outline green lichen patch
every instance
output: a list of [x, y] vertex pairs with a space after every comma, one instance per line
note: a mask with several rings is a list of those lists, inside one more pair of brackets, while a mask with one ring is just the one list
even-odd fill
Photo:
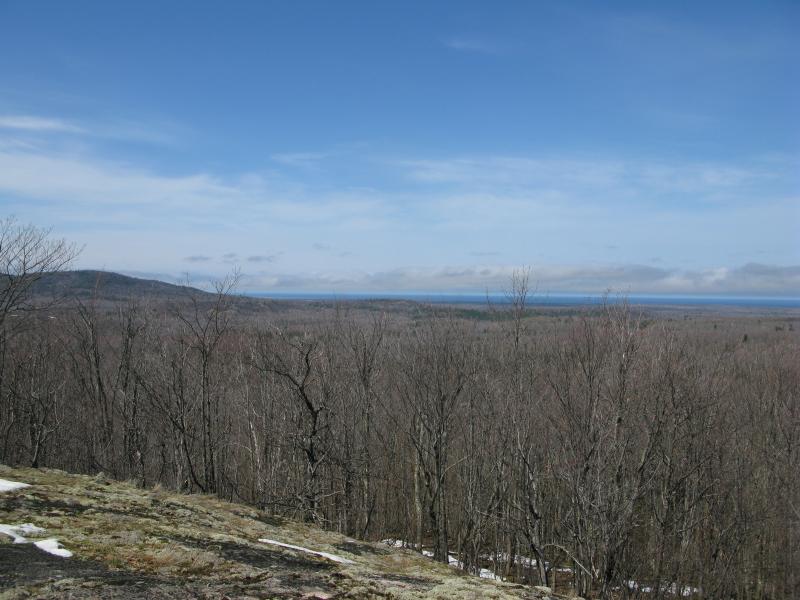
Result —
[[[0, 478], [27, 483], [31, 486], [0, 494], [0, 522], [10, 524], [31, 523], [46, 530], [46, 537], [55, 537], [75, 555], [70, 559], [47, 555], [30, 544], [11, 544], [11, 539], [0, 535], [0, 599], [29, 597], [118, 598], [365, 598], [428, 599], [445, 598], [540, 598], [544, 595], [529, 588], [479, 579], [451, 567], [434, 562], [414, 552], [351, 539], [295, 521], [273, 517], [251, 507], [233, 504], [208, 495], [182, 495], [159, 488], [145, 489], [99, 476], [73, 475], [50, 469], [12, 468], [0, 465]], [[353, 562], [345, 564], [303, 551], [259, 542], [260, 537], [335, 555]]]

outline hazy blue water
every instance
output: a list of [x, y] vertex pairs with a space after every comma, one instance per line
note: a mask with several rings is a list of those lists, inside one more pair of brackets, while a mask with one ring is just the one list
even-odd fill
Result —
[[[249, 292], [244, 295], [281, 300], [344, 301], [382, 299], [391, 300], [407, 300], [425, 303], [458, 304], [484, 304], [488, 301], [486, 294], [393, 293], [305, 293]], [[699, 296], [677, 295], [644, 295], [632, 294], [625, 297], [633, 305], [644, 305], [711, 306], [794, 308], [800, 308], [800, 298], [774, 297]], [[528, 300], [529, 306], [581, 306], [601, 304], [604, 300], [603, 295], [591, 294], [554, 294], [530, 296]], [[510, 302], [505, 295], [490, 295], [489, 299], [492, 303], [505, 304]], [[622, 301], [622, 296], [608, 296], [608, 302], [615, 303]]]

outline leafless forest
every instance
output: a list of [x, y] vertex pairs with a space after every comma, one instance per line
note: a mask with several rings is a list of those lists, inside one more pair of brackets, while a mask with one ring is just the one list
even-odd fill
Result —
[[797, 317], [654, 316], [620, 303], [573, 313], [535, 314], [530, 307], [526, 272], [509, 281], [510, 304], [483, 309], [480, 317], [445, 308], [397, 312], [353, 305], [285, 310], [241, 311], [231, 278], [214, 293], [169, 300], [132, 297], [123, 303], [68, 299], [50, 307], [30, 293], [39, 274], [67, 267], [75, 249], [37, 230], [6, 222], [0, 246], [4, 282], [0, 294], [0, 462], [95, 473], [186, 491], [214, 494], [369, 540], [392, 538], [431, 550], [440, 562], [455, 555], [469, 571], [490, 568], [507, 579], [572, 589], [583, 597], [791, 598], [800, 596], [800, 343]]

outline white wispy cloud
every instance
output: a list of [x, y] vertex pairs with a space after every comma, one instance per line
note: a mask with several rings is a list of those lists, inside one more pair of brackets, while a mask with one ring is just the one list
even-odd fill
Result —
[[472, 188], [524, 187], [529, 188], [572, 189], [579, 187], [628, 189], [633, 188], [657, 191], [705, 192], [726, 188], [730, 189], [774, 179], [797, 165], [797, 160], [784, 165], [768, 165], [754, 164], [736, 165], [697, 161], [670, 162], [655, 160], [538, 158], [505, 156], [486, 156], [433, 159], [400, 160], [393, 162], [400, 168], [404, 168], [409, 179], [424, 183], [460, 185]]
[[[353, 150], [345, 159], [352, 172], [368, 171], [375, 163], [385, 179], [370, 180], [370, 186], [341, 185], [335, 180], [315, 181], [290, 169], [222, 175], [213, 172], [165, 173], [153, 167], [104, 157], [88, 143], [68, 147], [47, 143], [36, 130], [27, 136], [18, 129], [12, 143], [0, 143], [0, 208], [43, 226], [60, 224], [62, 234], [86, 246], [82, 266], [170, 272], [177, 276], [189, 265], [221, 273], [234, 264], [259, 272], [249, 284], [253, 288], [337, 290], [463, 290], [502, 289], [516, 260], [537, 264], [542, 287], [555, 291], [602, 291], [608, 288], [657, 293], [788, 293], [798, 289], [796, 272], [789, 267], [800, 259], [795, 237], [800, 217], [800, 201], [791, 192], [796, 157], [782, 157], [724, 162], [648, 160], [644, 158], [567, 156], [463, 156], [393, 160]], [[322, 160], [325, 153], [306, 153], [288, 161]], [[657, 269], [648, 257], [661, 257]], [[355, 264], [361, 271], [340, 271]]]
[[0, 129], [5, 129], [20, 130], [29, 132], [68, 133], [84, 133], [86, 130], [70, 122], [59, 119], [48, 118], [26, 115], [0, 115]]
[[272, 263], [276, 261], [279, 257], [276, 253], [271, 255], [254, 255], [248, 256], [246, 260], [251, 263]]
[[[626, 295], [631, 294], [779, 297], [800, 298], [800, 265], [784, 266], [750, 263], [732, 268], [722, 267], [697, 270], [660, 268], [644, 265], [535, 265], [530, 272], [532, 294], [541, 300], [561, 293]], [[353, 271], [348, 272], [320, 271], [292, 272], [242, 272], [238, 292], [258, 291], [334, 293], [362, 292], [367, 293], [504, 293], [509, 287], [512, 275], [526, 266], [520, 265], [491, 266], [481, 265], [464, 265], [440, 268], [402, 267], [375, 272]], [[222, 276], [206, 271], [194, 271], [177, 273], [149, 272], [126, 270], [125, 274], [175, 283], [185, 283], [187, 276], [194, 287], [211, 288]], [[199, 260], [191, 261], [201, 265], [206, 257]]]
[[329, 157], [329, 153], [313, 152], [300, 152], [296, 153], [280, 153], [271, 155], [271, 159], [280, 164], [293, 167], [309, 167], [317, 165], [321, 161]]
[[[735, 295], [800, 295], [800, 266], [780, 266], [751, 263], [735, 268], [723, 267], [699, 270], [669, 269], [637, 264], [588, 266], [574, 265], [545, 265], [534, 267], [531, 273], [531, 281], [538, 294], [559, 293], [603, 293], [607, 291], [618, 293]], [[523, 267], [519, 265], [495, 266], [472, 265], [440, 268], [405, 267], [373, 272], [354, 272], [280, 273], [244, 276], [242, 284], [245, 289], [287, 291], [344, 292], [349, 291], [372, 292], [462, 292], [480, 293], [485, 290], [500, 292], [507, 289], [513, 273]]]
[[493, 55], [499, 55], [507, 52], [511, 49], [507, 44], [494, 40], [483, 38], [463, 36], [455, 36], [443, 39], [442, 44], [449, 49], [461, 52], [466, 52]]
[[177, 126], [172, 122], [144, 123], [129, 119], [95, 120], [91, 122], [86, 122], [36, 115], [0, 114], [0, 131], [5, 130], [31, 134], [48, 135], [61, 135], [66, 134], [77, 136], [127, 142], [139, 142], [162, 145], [175, 143]]
[[[332, 191], [320, 196], [307, 191], [303, 184], [286, 178], [271, 178], [256, 173], [227, 178], [204, 172], [181, 175], [164, 174], [123, 162], [100, 159], [90, 154], [66, 153], [44, 147], [0, 146], [0, 192], [6, 195], [5, 204], [20, 206], [13, 198], [34, 199], [47, 206], [47, 214], [90, 223], [106, 223], [165, 227], [177, 225], [175, 221], [226, 228], [233, 226], [245, 215], [248, 223], [268, 222], [274, 225], [283, 224], [336, 226], [360, 230], [385, 224], [390, 210], [382, 199], [366, 191]], [[230, 218], [234, 213], [240, 215], [235, 221]]]
[[0, 189], [6, 193], [51, 200], [55, 202], [90, 202], [99, 205], [108, 205], [116, 203], [127, 203], [139, 205], [170, 203], [193, 205], [222, 200], [227, 197], [238, 195], [240, 191], [211, 176], [203, 174], [173, 177], [156, 175], [146, 170], [121, 164], [85, 157], [46, 152], [8, 151], [0, 151]]

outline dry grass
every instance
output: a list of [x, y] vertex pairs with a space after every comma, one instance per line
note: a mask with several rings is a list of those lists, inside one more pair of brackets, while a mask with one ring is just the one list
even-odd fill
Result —
[[[530, 589], [478, 579], [427, 559], [409, 550], [375, 547], [375, 552], [364, 551], [372, 546], [358, 541], [358, 556], [341, 549], [354, 540], [289, 520], [276, 527], [260, 519], [266, 516], [251, 507], [232, 504], [211, 496], [174, 494], [158, 487], [146, 491], [128, 483], [114, 482], [105, 477], [80, 476], [49, 469], [14, 469], [0, 465], [0, 477], [28, 483], [32, 486], [0, 496], [0, 522], [15, 523], [30, 522], [41, 527], [75, 553], [74, 560], [94, 560], [114, 570], [202, 584], [203, 589], [219, 590], [220, 595], [238, 589], [239, 595], [259, 597], [293, 597], [307, 593], [321, 597], [425, 599], [448, 598], [488, 598], [501, 599], [542, 597]], [[258, 543], [258, 538], [267, 538], [334, 554], [353, 560], [353, 564], [341, 565], [310, 554]], [[14, 588], [0, 591], [9, 596], [26, 590]], [[77, 581], [74, 585], [96, 587], [97, 582]]]

